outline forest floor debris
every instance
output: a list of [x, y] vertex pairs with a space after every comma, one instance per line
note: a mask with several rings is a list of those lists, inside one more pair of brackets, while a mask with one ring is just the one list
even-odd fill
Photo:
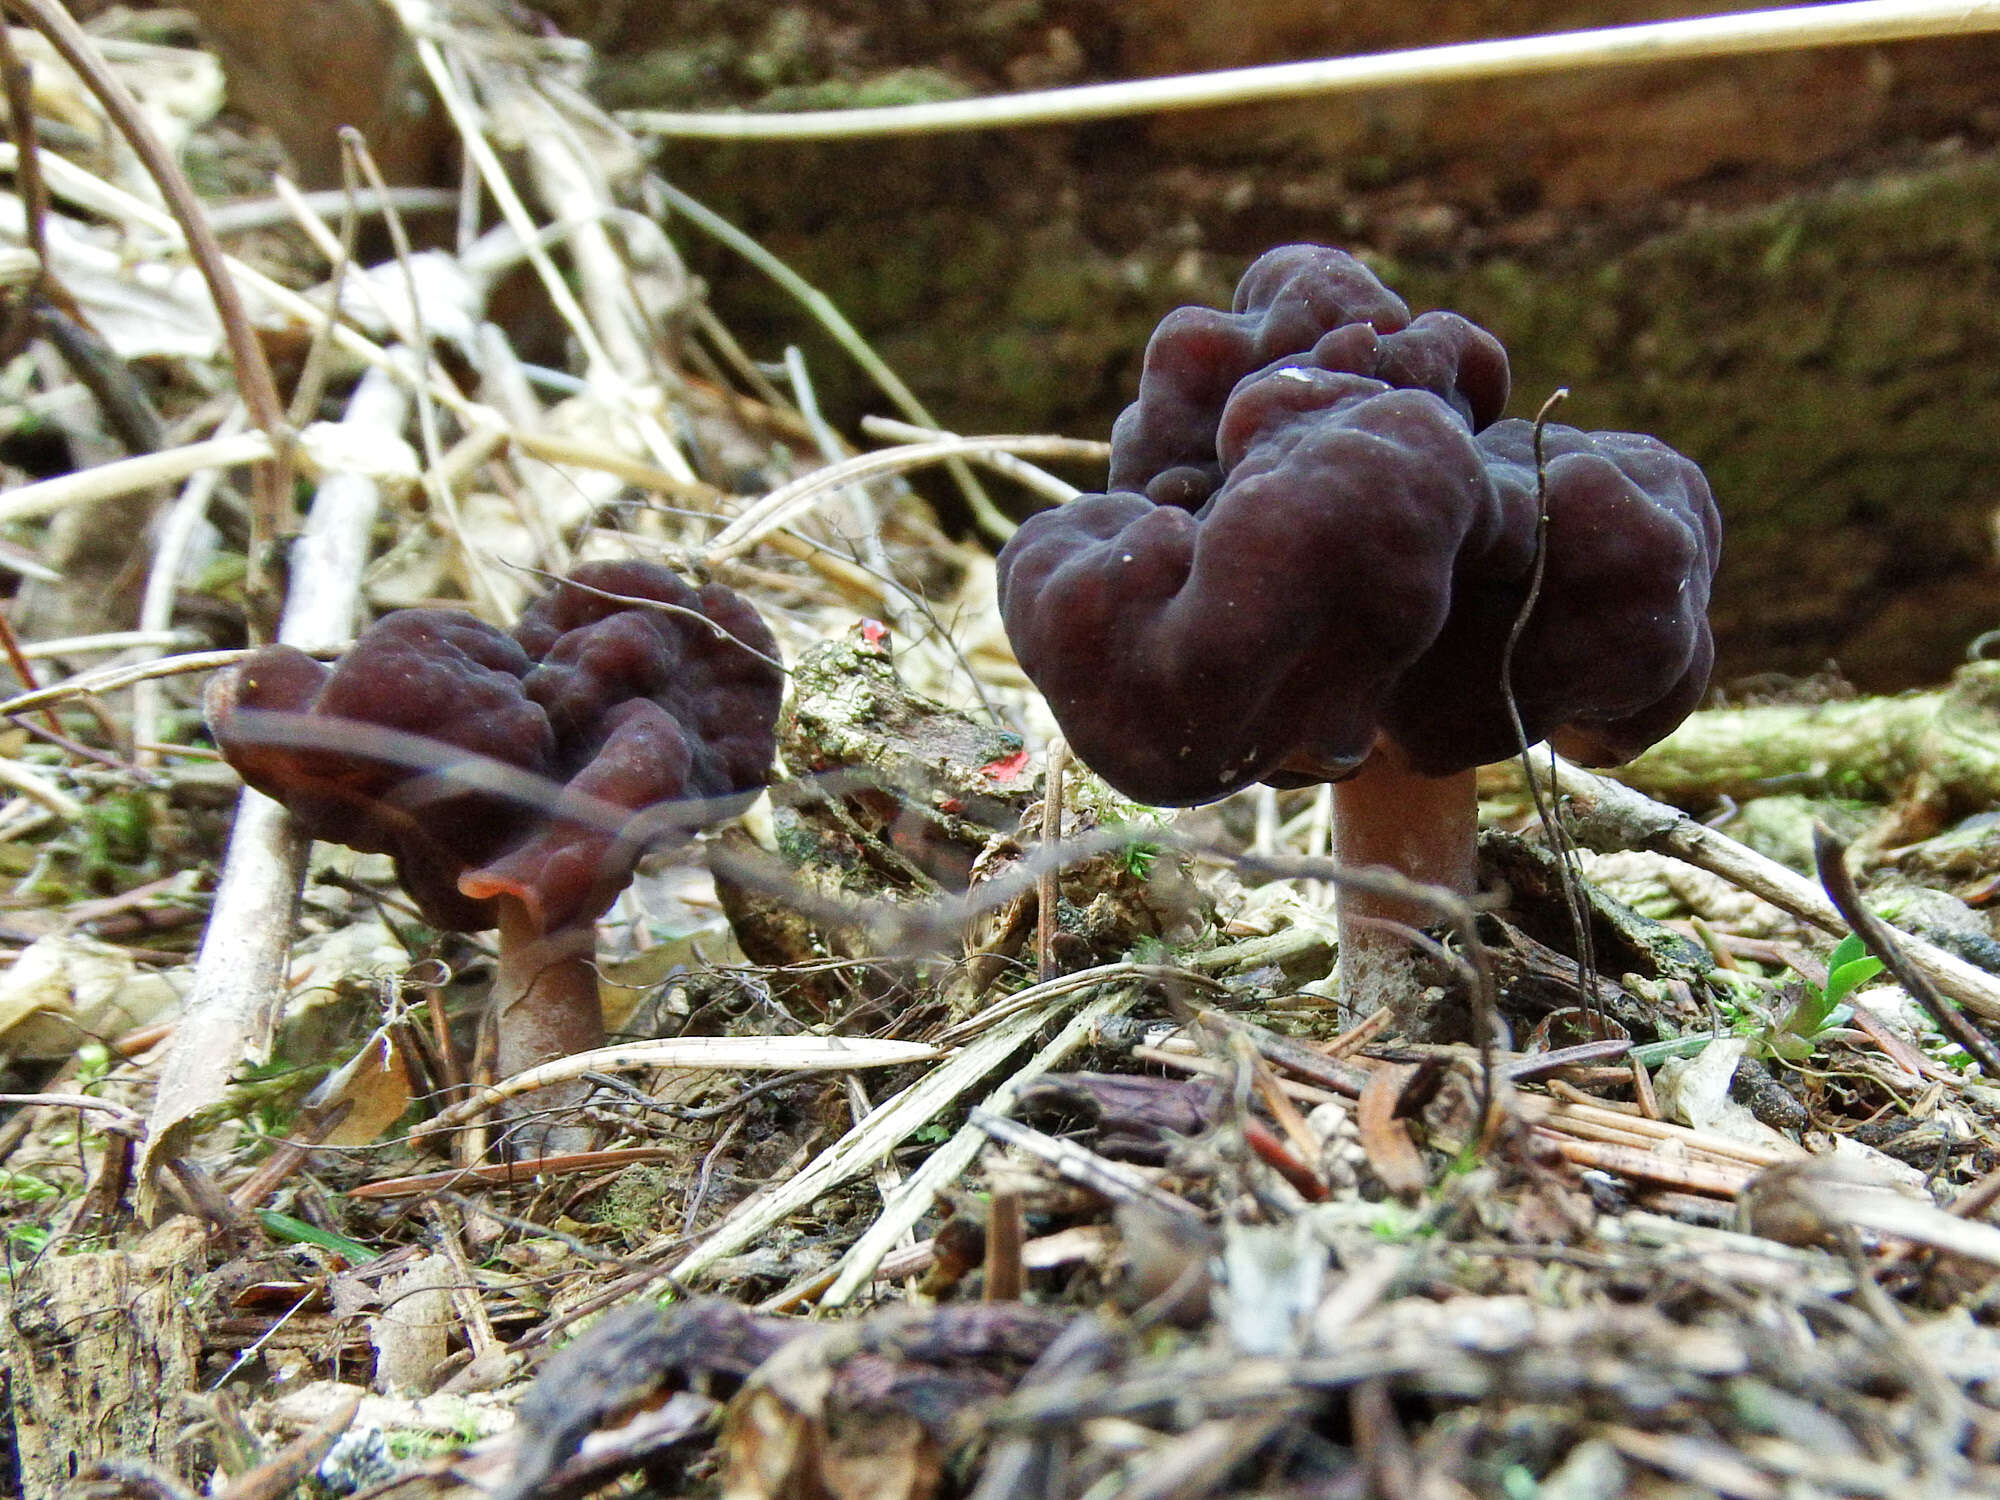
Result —
[[[804, 359], [754, 365], [703, 309], [667, 238], [529, 247], [542, 225], [611, 225], [667, 201], [601, 115], [538, 78], [533, 44], [497, 49], [433, 16], [421, 41], [451, 90], [454, 123], [579, 352], [571, 369], [525, 360], [477, 301], [457, 347], [432, 351], [385, 271], [374, 333], [329, 327], [342, 238], [282, 194], [283, 217], [235, 217], [249, 325], [310, 418], [363, 429], [307, 455], [307, 529], [285, 559], [256, 551], [267, 515], [214, 466], [276, 459], [274, 440], [242, 430], [218, 321], [103, 109], [53, 64], [36, 81], [73, 133], [50, 132], [37, 296], [82, 310], [110, 349], [90, 378], [125, 382], [159, 413], [165, 467], [112, 469], [124, 439], [57, 340], [16, 340], [0, 376], [12, 686], [3, 729], [0, 1148], [11, 1466], [26, 1495], [570, 1495], [615, 1482], [735, 1497], [1132, 1494], [1945, 1495], [2000, 1490], [1999, 1081], [1894, 977], [1839, 940], [1848, 923], [1804, 863], [1811, 818], [1840, 822], [1897, 951], [1985, 1029], [2000, 1009], [1985, 908], [2000, 883], [1979, 717], [1984, 664], [1929, 698], [1701, 714], [1623, 789], [1561, 767], [1546, 772], [1584, 857], [1585, 902], [1507, 771], [1490, 772], [1479, 920], [1429, 977], [1505, 1023], [1485, 1046], [1412, 1043], [1339, 1006], [1324, 792], [1256, 792], [1176, 821], [1123, 802], [1073, 765], [1049, 800], [1049, 727], [1004, 648], [987, 551], [946, 535], [904, 474], [949, 459], [1076, 457], [1088, 445], [895, 428], [892, 449], [856, 461], [819, 419]], [[615, 1045], [561, 1063], [604, 1147], [522, 1162], [488, 1151], [485, 1088], [468, 1021], [494, 959], [482, 940], [424, 930], [374, 857], [300, 843], [244, 812], [204, 733], [198, 682], [282, 619], [328, 649], [375, 609], [446, 599], [506, 620], [547, 571], [612, 554], [701, 563], [774, 620], [795, 685], [781, 753], [791, 775], [732, 832], [648, 869], [601, 926], [600, 986]], [[214, 128], [218, 93], [148, 83], [208, 76], [198, 48], [110, 46], [105, 56], [182, 137]], [[538, 124], [550, 127], [521, 164], [492, 146]], [[1748, 816], [1775, 782], [1791, 824]]]

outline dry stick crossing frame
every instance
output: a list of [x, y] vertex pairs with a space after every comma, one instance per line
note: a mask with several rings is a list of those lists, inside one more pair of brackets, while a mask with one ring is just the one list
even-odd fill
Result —
[[1847, 0], [1843, 3], [1791, 7], [1580, 31], [932, 103], [796, 113], [628, 111], [619, 118], [635, 132], [665, 137], [740, 140], [819, 140], [1062, 124], [1126, 116], [1277, 101], [1376, 89], [1713, 58], [1837, 45], [1856, 45], [2000, 31], [2000, 0]]

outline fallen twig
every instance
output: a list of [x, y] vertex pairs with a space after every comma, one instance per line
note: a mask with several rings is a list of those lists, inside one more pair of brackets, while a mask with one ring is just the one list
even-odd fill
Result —
[[[1037, 980], [1044, 983], [1058, 976], [1054, 940], [1058, 930], [1061, 866], [1052, 861], [1045, 865], [1036, 883], [1036, 920], [1035, 943]], [[1061, 842], [1065, 777], [1069, 756], [1067, 744], [1059, 736], [1049, 744], [1045, 753], [1044, 794], [1040, 833], [1043, 851], [1053, 853]]]
[[[1716, 874], [1829, 934], [1844, 935], [1849, 925], [1821, 890], [1789, 869], [1670, 807], [1616, 782], [1556, 760], [1552, 783], [1565, 799], [1579, 843], [1602, 850], [1642, 848], [1673, 856]], [[2000, 977], [1990, 975], [1920, 937], [1898, 932], [1895, 939], [1917, 971], [1932, 980], [1943, 993], [1988, 1019], [2000, 1019]], [[1539, 762], [1535, 773], [1546, 776], [1551, 773]]]
[[[985, 1132], [968, 1122], [948, 1141], [933, 1150], [871, 1226], [842, 1257], [833, 1283], [821, 1301], [821, 1308], [839, 1307], [870, 1281], [874, 1269], [895, 1246], [902, 1233], [928, 1212], [938, 1193], [967, 1169], [986, 1141]], [[1056, 1036], [987, 1096], [980, 1107], [996, 1115], [1009, 1111], [1025, 1083], [1057, 1066], [1078, 1049], [1088, 1044], [1105, 1021], [1129, 1008], [1139, 998], [1136, 988], [1123, 987], [1092, 1000], [1068, 1020]], [[1037, 1027], [1029, 1024], [1019, 1033], [1024, 1041]]]
[[519, 1095], [595, 1072], [646, 1070], [824, 1072], [898, 1066], [932, 1061], [943, 1055], [940, 1048], [928, 1044], [843, 1037], [687, 1037], [623, 1044], [575, 1054], [510, 1076], [476, 1090], [424, 1124], [426, 1135], [455, 1128]]
[[[283, 993], [283, 979], [307, 845], [279, 804], [248, 789], [242, 794], [189, 997], [161, 1073], [139, 1171], [143, 1194], [154, 1192], [153, 1173], [181, 1149], [185, 1121], [218, 1098], [245, 1055], [260, 1056], [267, 1050]], [[334, 475], [322, 483], [294, 553], [291, 587], [278, 638], [303, 649], [322, 648], [352, 637], [358, 605], [358, 588], [380, 502], [380, 486], [361, 475]], [[401, 428], [405, 395], [389, 379], [375, 374], [364, 378], [350, 403], [347, 420], [370, 435]]]
[[1198, 1211], [1184, 1200], [1153, 1185], [1132, 1167], [1108, 1160], [1070, 1141], [1064, 1141], [977, 1107], [969, 1115], [969, 1122], [996, 1140], [1031, 1155], [1054, 1170], [1061, 1178], [1091, 1190], [1113, 1203], [1137, 1204], [1184, 1218], [1200, 1218]]
[[1550, 1143], [1564, 1158], [1578, 1165], [1711, 1197], [1733, 1198], [1755, 1177], [1755, 1170], [1748, 1167], [1737, 1168], [1691, 1162], [1624, 1145], [1579, 1140], [1553, 1130], [1537, 1128], [1537, 1137]]

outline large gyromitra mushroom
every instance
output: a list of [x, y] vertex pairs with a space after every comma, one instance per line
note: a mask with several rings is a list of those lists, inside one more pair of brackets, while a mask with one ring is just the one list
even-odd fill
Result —
[[[1490, 334], [1451, 312], [1416, 317], [1361, 264], [1338, 250], [1299, 244], [1267, 252], [1244, 274], [1231, 312], [1182, 307], [1162, 321], [1148, 347], [1138, 398], [1114, 427], [1109, 494], [1087, 496], [1029, 519], [1000, 555], [1000, 602], [1011, 642], [1078, 756], [1125, 795], [1166, 806], [1206, 803], [1260, 780], [1281, 787], [1333, 781], [1338, 857], [1468, 893], [1475, 887], [1475, 768], [1520, 748], [1507, 687], [1525, 735], [1592, 765], [1626, 760], [1668, 733], [1700, 699], [1713, 658], [1705, 611], [1719, 550], [1719, 518], [1697, 465], [1650, 437], [1544, 426], [1545, 503], [1538, 492], [1532, 423], [1499, 419], [1510, 387], [1506, 353]], [[1364, 1009], [1413, 1003], [1408, 949], [1374, 919], [1417, 920], [1398, 904], [1344, 892], [1340, 902], [1343, 992]], [[1509, 635], [1530, 599], [1542, 505], [1548, 519], [1540, 583], [1502, 682]]]
[[[696, 588], [653, 563], [585, 564], [529, 606], [510, 634], [458, 610], [404, 609], [383, 616], [330, 668], [285, 645], [265, 647], [210, 683], [206, 710], [218, 745], [246, 782], [284, 804], [310, 836], [394, 857], [401, 882], [427, 920], [443, 930], [499, 930], [499, 966], [491, 1008], [501, 1077], [604, 1042], [593, 960], [594, 923], [628, 881], [641, 852], [740, 810], [766, 781], [783, 681], [772, 634], [750, 604], [719, 584]], [[530, 1097], [541, 1108], [556, 1102], [547, 1091]]]

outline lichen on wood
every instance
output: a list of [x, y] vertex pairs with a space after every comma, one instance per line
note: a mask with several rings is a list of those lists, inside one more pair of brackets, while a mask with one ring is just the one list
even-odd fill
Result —
[[10, 1314], [0, 1324], [10, 1374], [9, 1393], [22, 1489], [27, 1500], [53, 1500], [69, 1491], [82, 1471], [98, 1459], [138, 1458], [186, 1481], [199, 1472], [198, 1455], [181, 1444], [188, 1418], [181, 1396], [200, 1388], [201, 1329], [190, 1294], [195, 1279], [206, 1272], [206, 1235], [196, 1220], [175, 1217], [131, 1249], [39, 1258], [22, 1272], [13, 1290]]
[[1777, 792], [1897, 803], [1896, 843], [1933, 835], [1949, 820], [2000, 803], [2000, 663], [1981, 661], [1962, 666], [1944, 689], [1886, 698], [1872, 697], [1711, 710], [1692, 715], [1675, 733], [1617, 772], [1617, 779], [1667, 801], [1694, 807], [1726, 798], [1742, 801]]

